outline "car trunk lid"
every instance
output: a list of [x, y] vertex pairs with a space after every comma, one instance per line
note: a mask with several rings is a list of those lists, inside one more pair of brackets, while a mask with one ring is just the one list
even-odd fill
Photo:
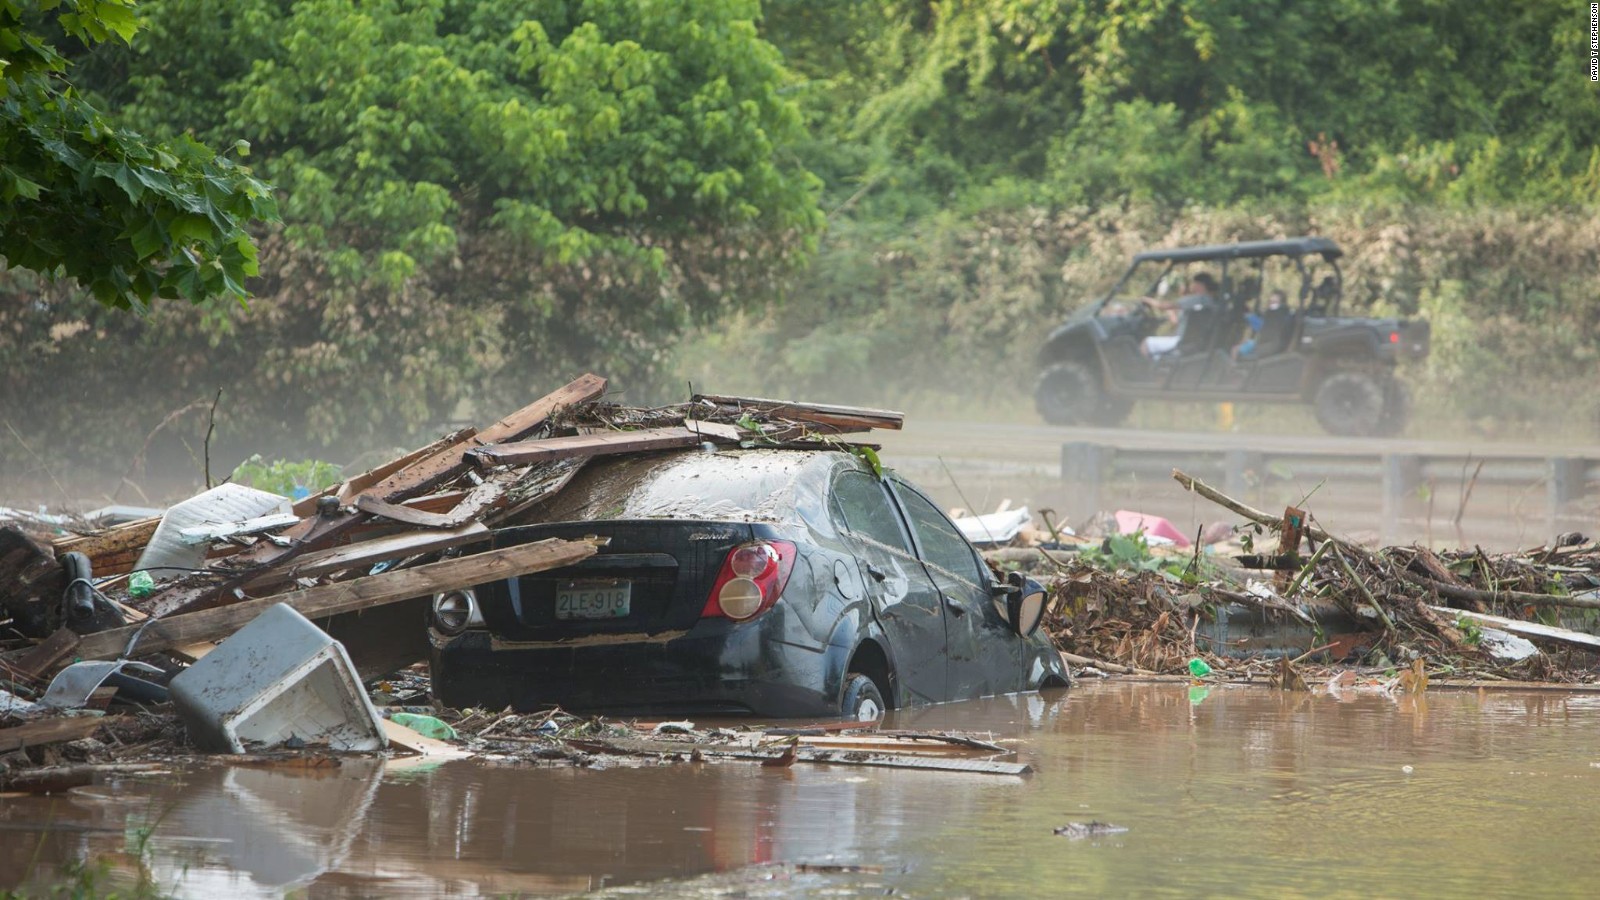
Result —
[[555, 641], [607, 635], [648, 634], [686, 630], [698, 620], [723, 562], [731, 548], [755, 538], [750, 524], [685, 520], [612, 520], [547, 524], [507, 530], [496, 535], [496, 547], [554, 537], [575, 540], [592, 536], [610, 540], [593, 556], [574, 565], [483, 585], [477, 596], [485, 623], [498, 639], [517, 641]]

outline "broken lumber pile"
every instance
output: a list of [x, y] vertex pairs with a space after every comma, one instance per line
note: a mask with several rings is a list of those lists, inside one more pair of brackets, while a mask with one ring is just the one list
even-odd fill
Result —
[[[237, 485], [221, 485], [157, 516], [48, 542], [15, 527], [0, 529], [0, 610], [27, 640], [0, 643], [0, 675], [25, 697], [37, 695], [56, 670], [72, 661], [174, 653], [195, 659], [267, 607], [286, 602], [343, 640], [363, 678], [391, 672], [425, 655], [426, 635], [417, 612], [433, 594], [574, 563], [595, 550], [584, 543], [561, 542], [481, 551], [497, 529], [518, 525], [595, 457], [701, 446], [845, 446], [836, 435], [902, 425], [898, 412], [718, 395], [697, 395], [685, 404], [635, 409], [605, 401], [606, 379], [589, 373], [485, 427], [462, 429], [296, 502]], [[385, 617], [405, 622], [405, 628], [385, 629]], [[138, 570], [141, 582], [136, 593], [131, 575]]]

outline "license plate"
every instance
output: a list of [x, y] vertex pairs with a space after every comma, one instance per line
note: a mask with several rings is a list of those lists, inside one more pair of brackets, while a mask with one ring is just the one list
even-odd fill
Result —
[[561, 620], [618, 618], [630, 615], [631, 581], [615, 579], [593, 579], [560, 582], [557, 587], [555, 609], [555, 618]]

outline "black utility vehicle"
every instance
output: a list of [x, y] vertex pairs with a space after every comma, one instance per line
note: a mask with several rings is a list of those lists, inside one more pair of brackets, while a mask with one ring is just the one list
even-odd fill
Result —
[[889, 708], [1068, 685], [1063, 661], [1039, 628], [1047, 595], [1038, 584], [1015, 574], [998, 583], [973, 547], [927, 496], [891, 473], [881, 476], [854, 455], [838, 450], [745, 449], [716, 452], [697, 450], [592, 460], [535, 518], [543, 523], [496, 532], [496, 547], [553, 537], [608, 539], [596, 555], [566, 568], [486, 584], [436, 597], [430, 630], [433, 692], [450, 707], [541, 708], [661, 715], [720, 713], [873, 719]]
[[[1343, 253], [1330, 239], [1302, 238], [1149, 251], [1136, 255], [1129, 269], [1104, 298], [1084, 308], [1050, 334], [1038, 357], [1042, 368], [1035, 395], [1037, 408], [1047, 422], [1064, 425], [1117, 425], [1127, 417], [1137, 399], [1311, 403], [1322, 426], [1331, 433], [1350, 436], [1393, 435], [1402, 431], [1409, 415], [1409, 391], [1394, 373], [1398, 360], [1425, 357], [1430, 347], [1427, 321], [1369, 318], [1341, 315], [1342, 277], [1337, 261]], [[1160, 335], [1175, 322], [1176, 335]]]

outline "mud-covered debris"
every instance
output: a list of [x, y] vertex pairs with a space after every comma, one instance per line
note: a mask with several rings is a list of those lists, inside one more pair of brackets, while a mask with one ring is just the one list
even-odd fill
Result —
[[1053, 834], [1071, 839], [1085, 839], [1125, 833], [1129, 832], [1129, 828], [1097, 821], [1085, 822], [1071, 822], [1063, 826], [1053, 829]]

